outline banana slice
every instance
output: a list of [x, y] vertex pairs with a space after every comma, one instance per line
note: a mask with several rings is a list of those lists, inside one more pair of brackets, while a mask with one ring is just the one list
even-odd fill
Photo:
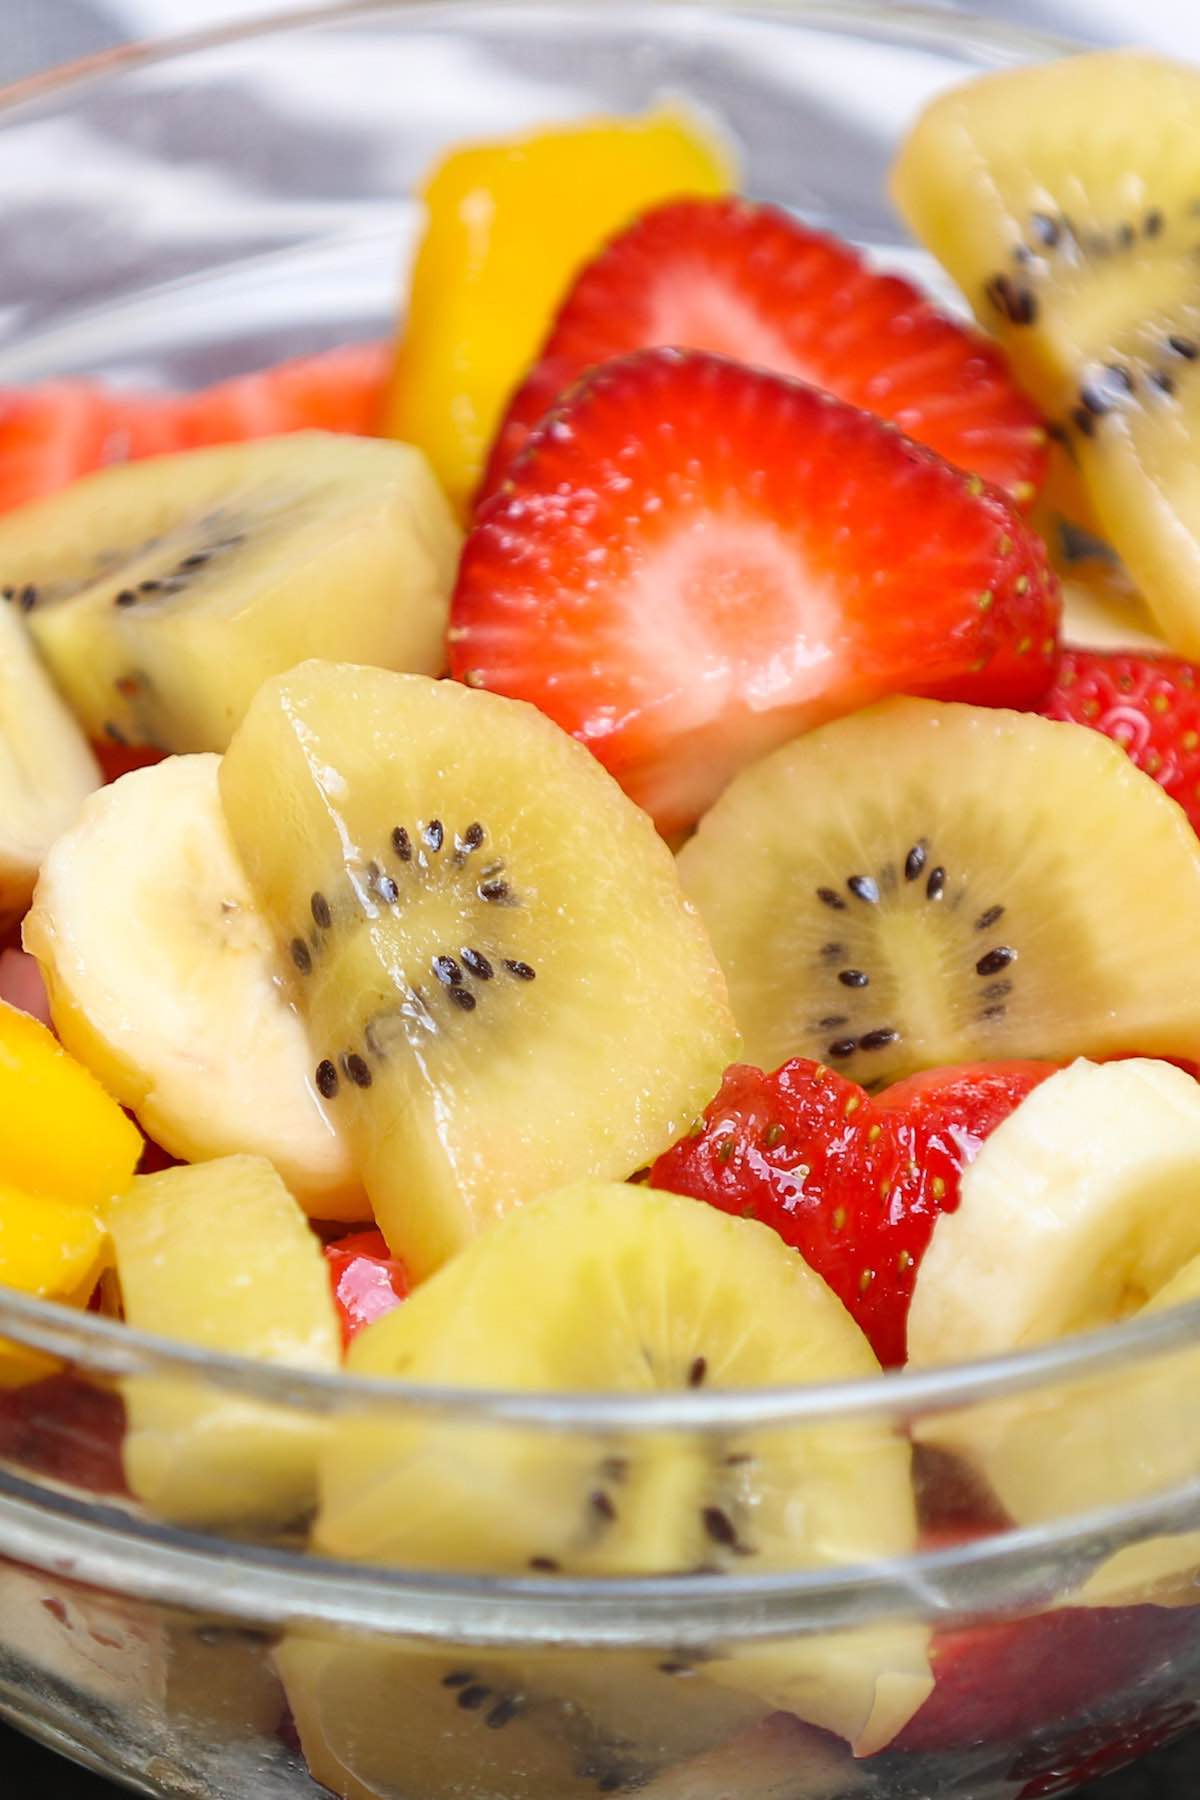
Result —
[[228, 834], [218, 794], [217, 755], [174, 758], [124, 777], [89, 800], [76, 826], [58, 841], [46, 859], [24, 930], [24, 944], [42, 966], [58, 1035], [171, 1154], [189, 1161], [242, 1152], [265, 1155], [313, 1215], [354, 1221], [370, 1216], [347, 1151], [312, 1085], [307, 1034], [279, 984], [274, 936], [257, 910]]
[[[909, 1447], [873, 1419], [707, 1436], [682, 1432], [564, 1434], [511, 1425], [490, 1429], [410, 1414], [404, 1418], [348, 1420], [333, 1433], [323, 1458], [316, 1546], [329, 1554], [420, 1567], [616, 1574], [721, 1571], [744, 1573], [848, 1564], [907, 1554], [916, 1541]], [[823, 1282], [773, 1232], [689, 1200], [639, 1187], [593, 1183], [564, 1190], [509, 1215], [356, 1341], [349, 1359], [353, 1372], [455, 1386], [651, 1394], [690, 1387], [747, 1388], [870, 1375], [879, 1368], [865, 1340]], [[751, 1647], [706, 1661], [687, 1678], [690, 1693], [712, 1690], [699, 1716], [727, 1736], [729, 1705], [752, 1698], [762, 1713], [785, 1709], [846, 1737], [861, 1755], [884, 1746], [920, 1705], [931, 1687], [923, 1631], [898, 1626]], [[646, 1705], [672, 1712], [674, 1670], [645, 1672]], [[608, 1710], [592, 1691], [581, 1700], [591, 1715]]]
[[[924, 1366], [1020, 1349], [1200, 1298], [1200, 1085], [1172, 1065], [1146, 1060], [1099, 1065], [1079, 1061], [1038, 1087], [994, 1133], [964, 1176], [959, 1210], [939, 1220], [916, 1281], [909, 1319], [910, 1362]], [[1200, 1374], [1200, 1352], [1190, 1349], [1111, 1372], [924, 1423], [920, 1436], [967, 1458], [983, 1473], [1014, 1520], [1028, 1524], [1136, 1501], [1194, 1479], [1200, 1460], [1200, 1432], [1192, 1400]], [[1090, 1594], [1098, 1603], [1140, 1597], [1198, 1561], [1194, 1537], [1136, 1545], [1093, 1575]]]
[[11, 604], [0, 606], [0, 931], [21, 915], [30, 901], [41, 861], [56, 838], [71, 825], [86, 797], [101, 785], [101, 773], [83, 735], [40, 662], [18, 613]]

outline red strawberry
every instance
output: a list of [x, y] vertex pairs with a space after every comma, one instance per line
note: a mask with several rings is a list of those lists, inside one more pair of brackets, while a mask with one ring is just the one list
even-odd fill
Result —
[[530, 431], [586, 368], [640, 348], [669, 345], [721, 354], [823, 387], [839, 398], [886, 418], [951, 462], [1005, 489], [1020, 506], [1028, 504], [1046, 474], [1046, 436], [1035, 407], [1015, 386], [1000, 348], [975, 330], [944, 316], [908, 281], [870, 269], [852, 245], [810, 229], [780, 210], [734, 198], [679, 200], [651, 210], [620, 235], [581, 273], [565, 301], [538, 361], [510, 404], [480, 489], [481, 500], [499, 486]]
[[1053, 684], [1039, 708], [1047, 718], [1087, 725], [1119, 743], [1137, 767], [1153, 777], [1183, 808], [1194, 826], [1200, 831], [1200, 667], [1173, 655], [1065, 649], [1059, 659]]
[[857, 1084], [810, 1060], [794, 1059], [769, 1076], [747, 1066], [732, 1067], [699, 1132], [668, 1151], [651, 1169], [650, 1185], [700, 1198], [732, 1214], [750, 1216], [774, 1228], [824, 1278], [862, 1328], [884, 1367], [905, 1361], [906, 1320], [916, 1273], [938, 1217], [957, 1208], [961, 1170], [973, 1159], [982, 1141], [1056, 1065], [1015, 1061], [940, 1070], [908, 1079], [873, 1099]]
[[600, 367], [532, 437], [507, 484], [482, 511], [464, 549], [450, 631], [452, 670], [462, 680], [532, 702], [589, 746], [666, 831], [691, 823], [743, 764], [802, 730], [892, 693], [964, 686], [983, 699], [994, 663], [1001, 697], [1014, 701], [1012, 663], [1021, 666], [1029, 704], [1045, 690], [1057, 619], [1057, 586], [1040, 542], [1000, 496], [866, 414], [814, 389], [707, 355], [650, 349]]
[[368, 344], [340, 348], [227, 381], [193, 394], [127, 393], [97, 382], [69, 381], [0, 393], [0, 512], [51, 493], [103, 465], [190, 448], [311, 429], [369, 435], [377, 430], [390, 359], [386, 345]]
[[106, 781], [112, 782], [129, 772], [152, 765], [163, 759], [164, 752], [151, 748], [106, 740], [93, 745], [93, 751]]
[[226, 381], [193, 394], [136, 400], [126, 411], [130, 457], [310, 430], [370, 435], [378, 429], [390, 362], [389, 348], [380, 344], [365, 344], [336, 349]]
[[83, 381], [58, 381], [28, 390], [0, 391], [0, 513], [53, 492], [100, 465], [104, 458], [110, 423], [110, 400], [100, 385]]
[[1057, 1742], [1049, 1752], [1043, 1745], [1022, 1754], [1009, 1772], [1008, 1779], [1025, 1783], [1013, 1800], [1047, 1800], [1076, 1793], [1083, 1784], [1095, 1781], [1148, 1755], [1176, 1739], [1196, 1723], [1197, 1703], [1182, 1696], [1181, 1685], [1152, 1705], [1086, 1727]]
[[125, 1427], [125, 1407], [117, 1394], [92, 1387], [74, 1375], [62, 1374], [28, 1385], [0, 1391], [0, 1459], [16, 1469], [98, 1493], [119, 1494], [126, 1492], [121, 1446]]
[[[982, 1744], [1025, 1744], [1031, 1733], [1077, 1728], [1082, 1714], [1105, 1712], [1124, 1691], [1135, 1690], [1148, 1674], [1194, 1640], [1195, 1624], [1186, 1609], [1137, 1606], [1105, 1608], [1066, 1608], [1038, 1615], [935, 1633], [930, 1656], [936, 1684], [929, 1698], [888, 1749], [911, 1753], [959, 1750]], [[1105, 1734], [1102, 1725], [1093, 1726], [1094, 1738], [1119, 1739], [1123, 1729], [1115, 1722]], [[1027, 1789], [1030, 1794], [1068, 1792], [1066, 1785]]]
[[345, 1345], [349, 1344], [362, 1329], [391, 1310], [408, 1295], [410, 1286], [405, 1266], [393, 1256], [381, 1232], [372, 1229], [341, 1238], [326, 1245], [325, 1250]]

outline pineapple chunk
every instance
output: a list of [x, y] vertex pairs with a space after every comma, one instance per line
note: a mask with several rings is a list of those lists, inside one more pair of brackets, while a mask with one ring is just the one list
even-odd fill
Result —
[[[126, 1317], [131, 1326], [203, 1348], [311, 1371], [334, 1371], [341, 1360], [339, 1328], [324, 1258], [299, 1206], [265, 1158], [234, 1156], [138, 1178], [110, 1210], [110, 1223]], [[213, 1526], [285, 1524], [301, 1514], [313, 1500], [320, 1421], [301, 1412], [249, 1401], [201, 1380], [172, 1377], [133, 1377], [122, 1385], [130, 1419], [124, 1459], [129, 1485], [150, 1512], [182, 1525]]]
[[405, 335], [398, 351], [387, 425], [388, 434], [423, 448], [453, 502], [465, 508], [479, 479], [489, 445], [511, 392], [535, 356], [572, 278], [609, 238], [650, 205], [682, 194], [718, 194], [731, 188], [735, 174], [728, 152], [681, 110], [660, 110], [640, 118], [602, 119], [457, 149], [436, 168], [423, 191], [428, 218], [414, 273]]

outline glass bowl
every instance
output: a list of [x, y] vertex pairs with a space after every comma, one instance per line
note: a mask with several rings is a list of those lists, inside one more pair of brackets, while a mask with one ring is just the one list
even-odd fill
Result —
[[[1195, 1402], [1200, 1308], [1190, 1307], [994, 1364], [803, 1391], [621, 1398], [445, 1393], [288, 1374], [153, 1341], [107, 1320], [8, 1295], [0, 1299], [0, 1336], [46, 1359], [39, 1380], [0, 1393], [0, 1714], [56, 1747], [147, 1795], [296, 1800], [328, 1787], [349, 1800], [551, 1800], [631, 1792], [671, 1800], [1037, 1800], [1126, 1761], [1187, 1728], [1200, 1704], [1200, 1423]], [[929, 95], [981, 68], [1052, 55], [1066, 46], [1018, 30], [892, 5], [478, 4], [360, 4], [113, 53], [0, 95], [0, 383], [89, 370], [126, 382], [195, 382], [387, 329], [419, 219], [412, 192], [431, 159], [456, 139], [681, 95], [710, 113], [741, 147], [746, 191], [838, 229], [958, 303], [900, 230], [886, 200], [886, 170], [900, 136]], [[378, 1538], [363, 1561], [332, 1561], [305, 1548], [316, 1461], [335, 1459], [347, 1430], [390, 1445], [392, 1479], [430, 1467], [467, 1522], [435, 1550]], [[556, 1572], [530, 1542], [540, 1507], [578, 1494], [583, 1542], [651, 1466], [683, 1481], [706, 1522], [712, 1553], [688, 1568], [614, 1552], [605, 1575]], [[803, 1505], [830, 1454], [863, 1469], [911, 1441], [919, 1536], [862, 1477], [854, 1522], [814, 1567], [731, 1542], [714, 1497], [734, 1492], [758, 1518], [771, 1500]]]

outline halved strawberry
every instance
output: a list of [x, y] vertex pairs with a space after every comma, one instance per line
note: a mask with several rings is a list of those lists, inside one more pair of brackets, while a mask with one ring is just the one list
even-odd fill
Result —
[[390, 363], [387, 346], [363, 343], [297, 359], [193, 393], [128, 392], [90, 381], [67, 381], [0, 393], [0, 512], [57, 490], [102, 465], [208, 445], [311, 429], [370, 436], [378, 430]]
[[403, 1263], [394, 1257], [383, 1235], [372, 1228], [337, 1239], [324, 1246], [344, 1343], [348, 1345], [361, 1330], [396, 1307], [410, 1292], [410, 1283]]
[[480, 500], [498, 487], [531, 430], [586, 368], [639, 348], [670, 345], [721, 354], [817, 385], [898, 425], [908, 435], [1004, 489], [1021, 507], [1030, 503], [1046, 472], [1047, 442], [1038, 411], [1014, 384], [1002, 351], [982, 334], [938, 312], [928, 298], [905, 279], [873, 271], [850, 244], [805, 226], [776, 208], [733, 198], [688, 198], [649, 210], [581, 272], [563, 305], [538, 361], [510, 403], [480, 488]]
[[0, 513], [54, 492], [102, 463], [111, 422], [109, 396], [101, 385], [86, 381], [54, 381], [32, 389], [0, 391]]
[[650, 1184], [706, 1201], [731, 1214], [752, 1217], [776, 1230], [828, 1283], [866, 1334], [884, 1367], [905, 1362], [906, 1321], [916, 1273], [939, 1216], [957, 1208], [961, 1173], [989, 1134], [1056, 1066], [1046, 1062], [1008, 1062], [930, 1071], [903, 1081], [873, 1099], [857, 1084], [814, 1062], [795, 1058], [770, 1075], [745, 1065], [731, 1068], [699, 1131], [667, 1152], [650, 1170]]
[[[1041, 1767], [1060, 1784], [1026, 1788], [1027, 1796], [1069, 1792], [1062, 1780], [1062, 1764], [1085, 1761], [1078, 1753], [1081, 1721], [1093, 1714], [1088, 1730], [1092, 1752], [1121, 1743], [1128, 1725], [1111, 1710], [1171, 1657], [1194, 1641], [1195, 1623], [1188, 1610], [1145, 1606], [1066, 1609], [935, 1633], [930, 1652], [935, 1689], [889, 1749], [909, 1753], [961, 1751], [973, 1746], [1009, 1743], [1025, 1747], [1017, 1780]], [[1033, 1733], [1046, 1734], [1033, 1755], [1028, 1741]], [[1112, 1757], [1109, 1767], [1129, 1758]], [[1093, 1772], [1104, 1772], [1099, 1759]]]
[[[1183, 1682], [1175, 1683], [1149, 1705], [1145, 1693], [1126, 1711], [1068, 1734], [1048, 1748], [1042, 1744], [1024, 1750], [1008, 1772], [1008, 1781], [1024, 1783], [1013, 1800], [1053, 1800], [1077, 1793], [1087, 1783], [1095, 1782], [1169, 1744], [1194, 1727], [1199, 1709], [1195, 1701], [1187, 1697]], [[1160, 1789], [1156, 1786], [1137, 1790], [1145, 1799]], [[1104, 1793], [1111, 1800], [1120, 1800], [1106, 1782]], [[1170, 1771], [1159, 1772], [1169, 1783]]]
[[36, 1477], [44, 1477], [93, 1492], [116, 1495], [127, 1493], [121, 1449], [125, 1423], [124, 1403], [116, 1393], [95, 1388], [69, 1372], [13, 1389], [0, 1389], [0, 1461]]
[[379, 429], [391, 355], [386, 345], [372, 343], [350, 346], [287, 362], [163, 402], [178, 448], [189, 448], [283, 434], [304, 429], [373, 436]]
[[1200, 831], [1200, 666], [1171, 655], [1067, 649], [1061, 654], [1052, 687], [1039, 709], [1048, 718], [1078, 723], [1099, 731], [1122, 746], [1136, 766], [1150, 775], [1183, 807], [1194, 827]]
[[1041, 543], [1001, 496], [865, 413], [814, 389], [709, 355], [650, 349], [602, 366], [533, 434], [505, 487], [483, 508], [464, 549], [449, 634], [453, 672], [459, 679], [532, 702], [588, 745], [667, 832], [693, 822], [741, 766], [799, 731], [896, 692], [965, 690], [984, 700], [995, 663], [998, 697], [1013, 703], [1016, 665], [1030, 704], [1045, 690], [1055, 638], [1059, 593]]

